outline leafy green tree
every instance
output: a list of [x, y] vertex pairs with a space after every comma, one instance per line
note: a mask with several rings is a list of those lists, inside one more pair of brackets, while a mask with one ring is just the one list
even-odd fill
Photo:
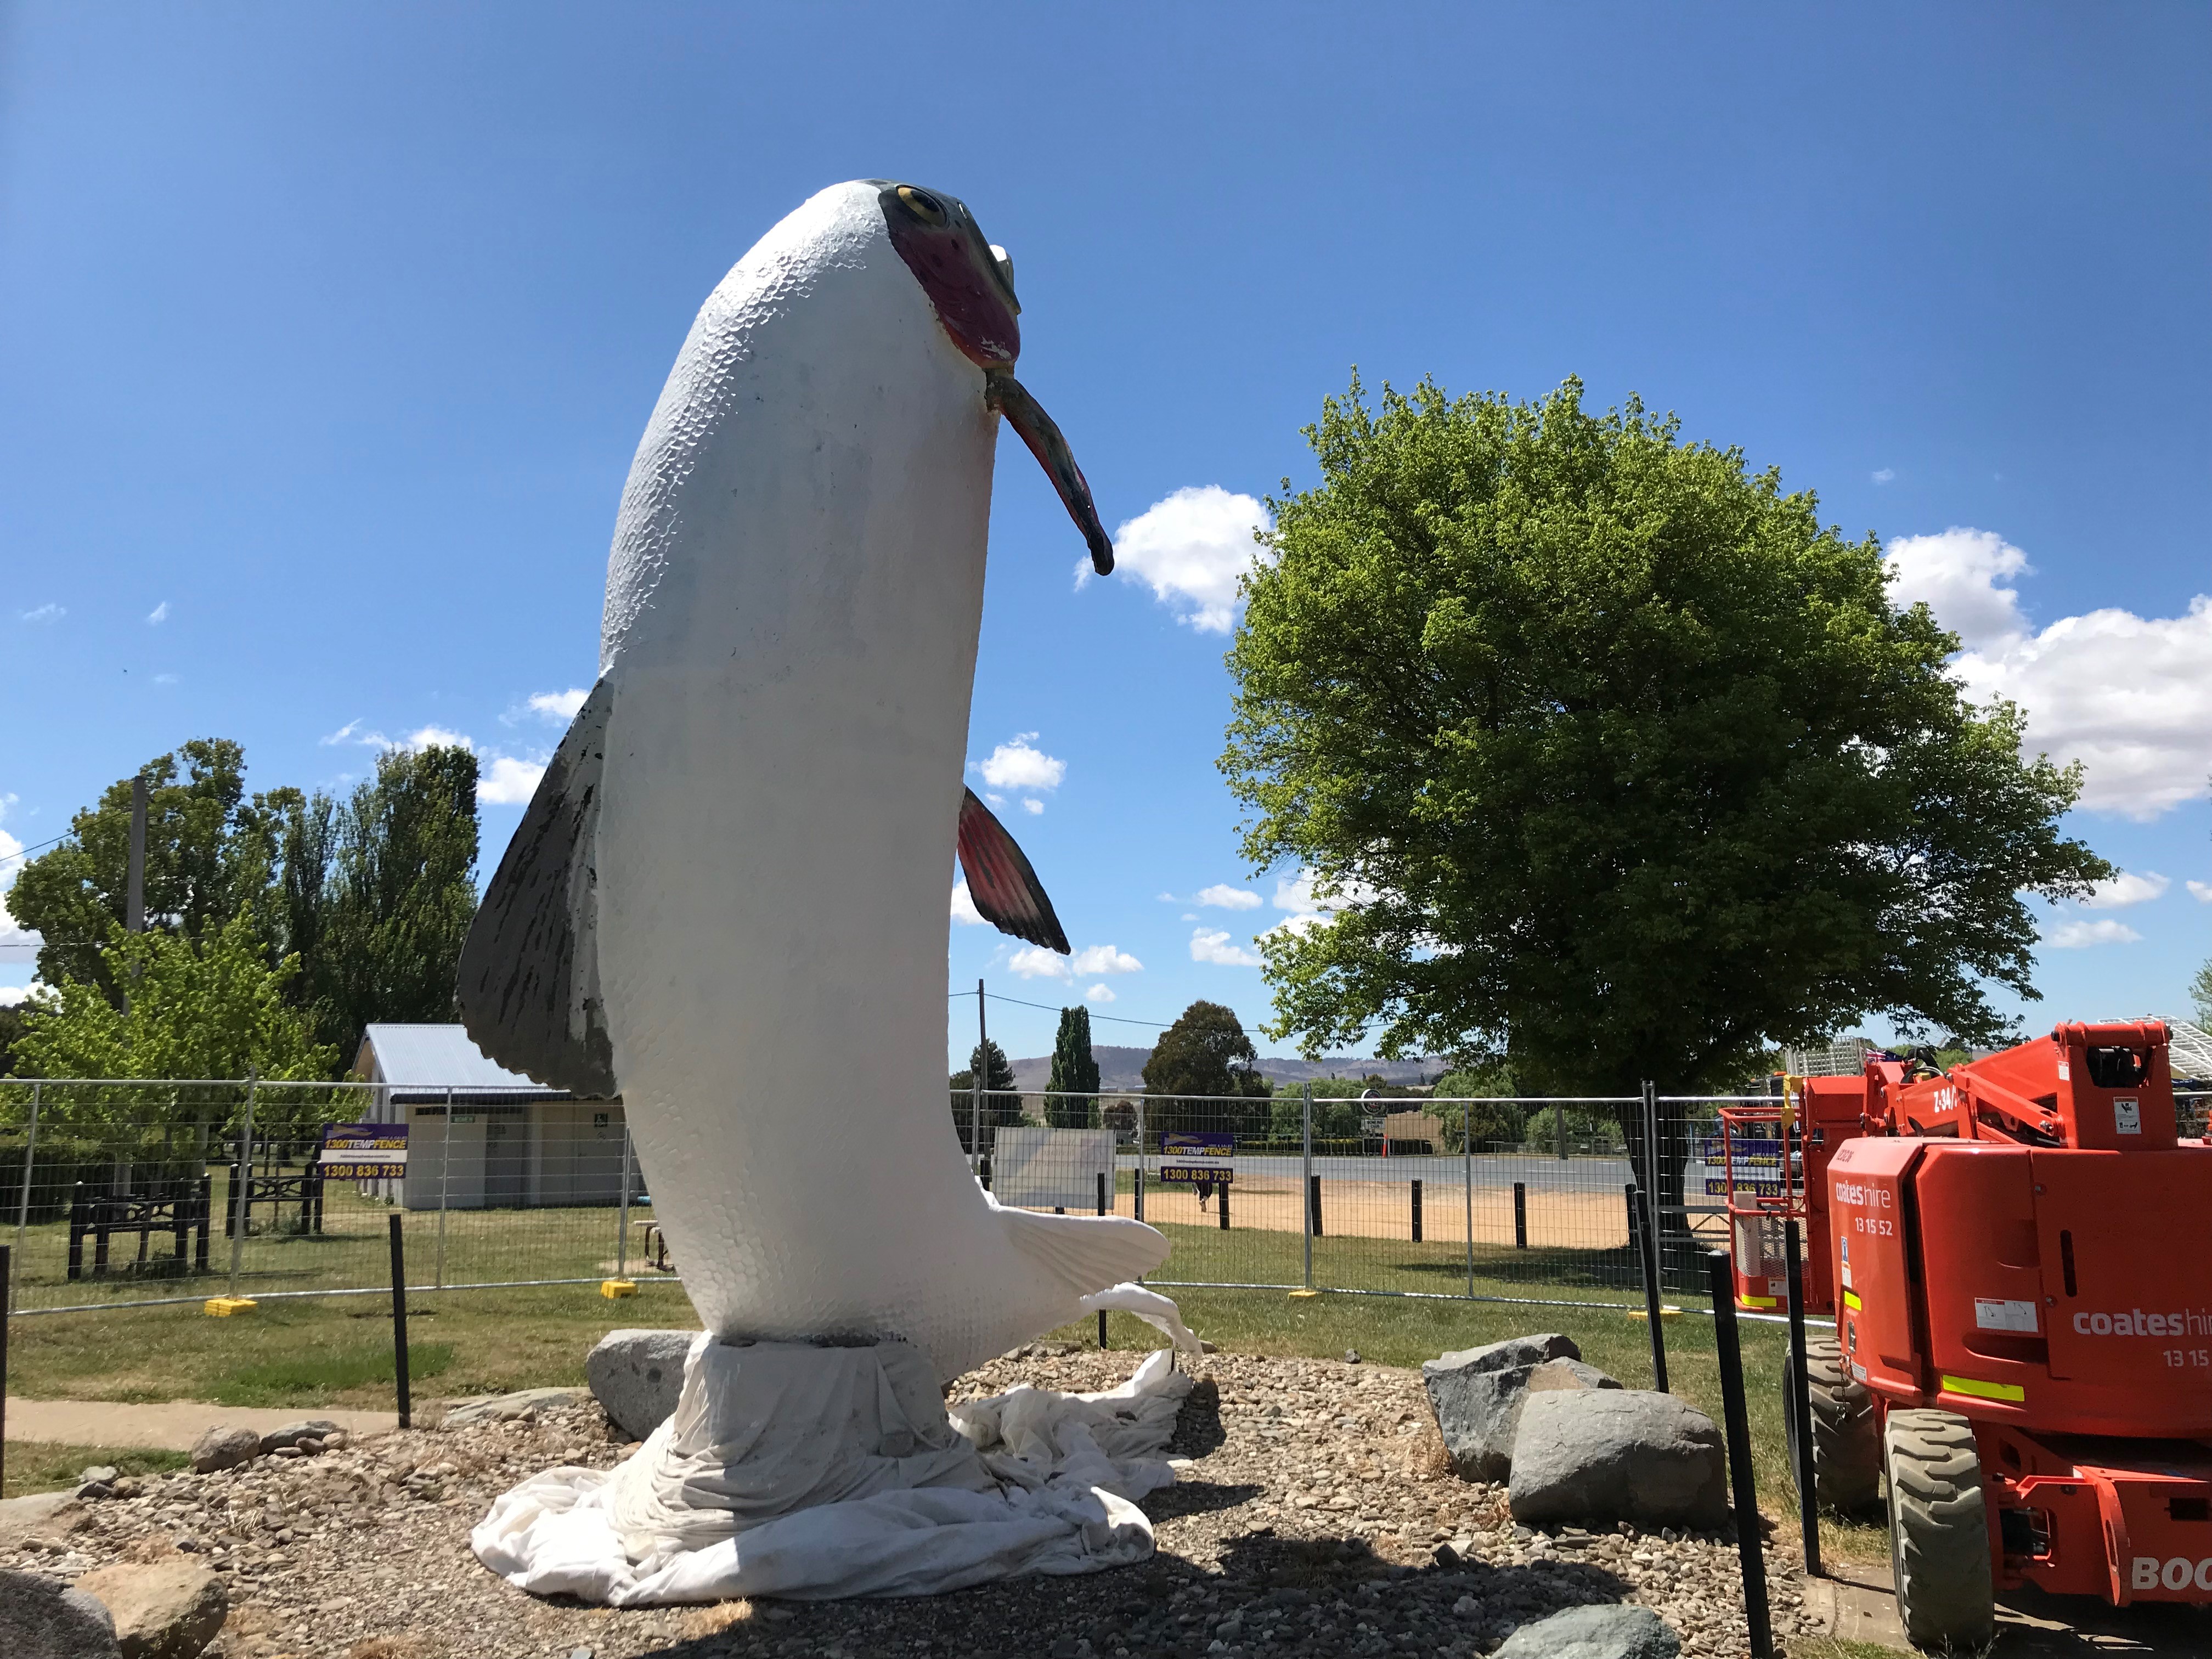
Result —
[[1491, 1145], [1519, 1143], [1523, 1137], [1527, 1115], [1525, 1109], [1511, 1101], [1497, 1097], [1514, 1093], [1510, 1073], [1500, 1066], [1489, 1066], [1452, 1069], [1439, 1078], [1433, 1090], [1433, 1098], [1440, 1102], [1465, 1101], [1468, 1105], [1438, 1105], [1433, 1109], [1443, 1128], [1444, 1150], [1462, 1152], [1465, 1139], [1471, 1138], [1477, 1150]]
[[[285, 984], [299, 969], [294, 957], [270, 966], [250, 913], [240, 913], [219, 928], [196, 935], [155, 932], [131, 934], [112, 921], [103, 952], [104, 981], [70, 979], [33, 997], [15, 1054], [18, 1075], [42, 1079], [225, 1079], [256, 1073], [265, 1080], [317, 1081], [331, 1076], [337, 1056], [314, 1042], [308, 1021], [284, 996]], [[168, 1116], [141, 1091], [52, 1091], [52, 1120], [58, 1127], [107, 1130]], [[119, 1009], [103, 994], [101, 981], [131, 985], [127, 1008]], [[306, 1098], [295, 1091], [287, 1098], [296, 1104]]]
[[1297, 862], [1339, 905], [1334, 921], [1262, 940], [1284, 1035], [1313, 1054], [1378, 1031], [1382, 1054], [1469, 1050], [1504, 1059], [1532, 1091], [1632, 1094], [1644, 1078], [1677, 1090], [1735, 1080], [1769, 1042], [1845, 1027], [1869, 1012], [1986, 1042], [2003, 1029], [1985, 981], [2030, 998], [2035, 924], [2021, 896], [2078, 897], [2111, 866], [2057, 828], [2081, 775], [2021, 754], [2022, 716], [2012, 705], [1970, 706], [1944, 666], [1959, 643], [1920, 605], [1900, 611], [1887, 600], [1879, 544], [1821, 528], [1811, 494], [1784, 495], [1776, 472], [1750, 473], [1741, 452], [1680, 441], [1674, 420], [1584, 412], [1577, 380], [1532, 406], [1420, 386], [1370, 411], [1357, 379], [1307, 434], [1320, 462], [1319, 486], [1274, 502], [1273, 562], [1255, 565], [1230, 663], [1238, 689], [1222, 767], [1252, 814], [1243, 850], [1256, 866]]
[[324, 797], [286, 801], [278, 838], [285, 858], [278, 895], [288, 938], [307, 965], [298, 999], [313, 1015], [319, 1038], [349, 1060], [370, 1022], [441, 1022], [453, 1019], [459, 955], [477, 903], [474, 874], [478, 851], [477, 757], [465, 747], [434, 745], [417, 750], [387, 751], [342, 808]]
[[[272, 853], [270, 815], [264, 801], [245, 801], [243, 750], [228, 740], [194, 739], [139, 769], [149, 784], [143, 884], [145, 924], [149, 930], [196, 938], [221, 928], [251, 906], [269, 878]], [[37, 975], [50, 987], [72, 981], [96, 987], [111, 1002], [120, 1002], [125, 988], [110, 979], [109, 929], [125, 922], [132, 786], [129, 776], [109, 785], [95, 805], [75, 814], [68, 838], [22, 866], [9, 895], [9, 908], [20, 924], [42, 935]]]
[[1045, 1108], [1048, 1123], [1056, 1128], [1091, 1127], [1095, 1114], [1095, 1097], [1099, 1085], [1100, 1071], [1092, 1053], [1091, 1020], [1087, 1007], [1079, 1006], [1062, 1008], [1051, 1062]]
[[1018, 1126], [1024, 1121], [1020, 1097], [1012, 1065], [999, 1043], [991, 1039], [971, 1051], [969, 1067], [949, 1077], [951, 1107], [963, 1152], [971, 1152], [970, 1127], [974, 1121], [973, 1083], [979, 1067], [983, 1075], [983, 1094], [981, 1104], [981, 1122], [985, 1130]]
[[1142, 1077], [1148, 1096], [1231, 1097], [1181, 1105], [1168, 1100], [1147, 1108], [1147, 1129], [1228, 1130], [1239, 1135], [1254, 1136], [1268, 1133], [1270, 1083], [1257, 1069], [1257, 1053], [1234, 1011], [1222, 1005], [1198, 999], [1162, 1035], [1143, 1067]]
[[14, 1075], [15, 1049], [27, 1025], [27, 1016], [21, 1006], [0, 1006], [0, 1079]]
[[2212, 961], [2208, 961], [2199, 970], [2191, 983], [2191, 995], [2195, 1004], [2199, 1023], [2212, 1027]]
[[[1339, 1079], [1313, 1079], [1313, 1134], [1315, 1141], [1360, 1139], [1363, 1113], [1358, 1099], [1363, 1085]], [[1267, 1135], [1271, 1140], [1295, 1145], [1303, 1140], [1304, 1083], [1287, 1083], [1278, 1086], [1270, 1102]]]

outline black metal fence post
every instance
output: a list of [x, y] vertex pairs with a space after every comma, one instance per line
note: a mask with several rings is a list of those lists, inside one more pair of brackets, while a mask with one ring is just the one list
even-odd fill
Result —
[[[1234, 1180], [1224, 1178], [1218, 1187], [1218, 1218], [1219, 1231], [1231, 1230], [1231, 1195]], [[1233, 1170], [1224, 1171], [1224, 1176], [1233, 1176]]]
[[8, 1330], [12, 1304], [12, 1247], [0, 1244], [0, 1491], [4, 1491], [5, 1465], [5, 1408], [8, 1372]]
[[[1099, 1216], [1107, 1215], [1109, 1209], [1109, 1175], [1102, 1171], [1097, 1175], [1097, 1210]], [[1098, 1346], [1103, 1352], [1109, 1347], [1108, 1320], [1106, 1312], [1103, 1310], [1097, 1314]]]
[[1422, 1181], [1415, 1177], [1410, 1182], [1411, 1219], [1411, 1242], [1419, 1243], [1423, 1241], [1422, 1194]]
[[1715, 1250], [1706, 1257], [1723, 1398], [1729, 1466], [1752, 1659], [1771, 1659], [1773, 1649], [1753, 1470], [1730, 1261], [1727, 1251]]
[[1516, 1249], [1524, 1250], [1528, 1248], [1527, 1218], [1527, 1194], [1525, 1182], [1516, 1182], [1513, 1185], [1513, 1206]]
[[1806, 1574], [1810, 1577], [1821, 1577], [1813, 1426], [1809, 1413], [1809, 1386], [1804, 1307], [1802, 1249], [1798, 1224], [1794, 1218], [1786, 1222], [1785, 1255], [1789, 1297], [1790, 1346], [1791, 1366], [1790, 1405], [1796, 1431], [1790, 1449], [1795, 1458]]
[[1632, 1229], [1632, 1243], [1636, 1247], [1649, 1326], [1656, 1389], [1661, 1393], [1669, 1392], [1668, 1368], [1663, 1332], [1663, 1316], [1652, 1212], [1632, 1182], [1628, 1184], [1628, 1205]]
[[403, 1429], [412, 1427], [406, 1321], [405, 1280], [401, 1215], [396, 1211], [388, 1217], [395, 1370], [398, 1425]]
[[1308, 1198], [1311, 1237], [1323, 1237], [1322, 1193], [1322, 1176], [1314, 1174], [1309, 1179]]

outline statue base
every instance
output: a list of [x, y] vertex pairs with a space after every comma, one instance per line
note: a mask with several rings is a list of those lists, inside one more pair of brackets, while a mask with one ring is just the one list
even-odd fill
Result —
[[789, 1343], [721, 1344], [702, 1334], [690, 1349], [678, 1409], [616, 1470], [556, 1468], [503, 1494], [471, 1536], [483, 1564], [522, 1589], [619, 1607], [696, 1602], [758, 1595], [804, 1599], [933, 1594], [1022, 1574], [1073, 1575], [1135, 1563], [1152, 1554], [1152, 1528], [1134, 1501], [1176, 1478], [1164, 1455], [1192, 1379], [1175, 1369], [1171, 1351], [1155, 1351], [1121, 1387], [1094, 1395], [1024, 1388], [947, 1408], [926, 1357], [901, 1341], [848, 1347]]

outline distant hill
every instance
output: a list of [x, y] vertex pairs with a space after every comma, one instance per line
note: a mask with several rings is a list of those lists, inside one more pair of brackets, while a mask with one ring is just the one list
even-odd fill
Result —
[[[1267, 1056], [1258, 1061], [1261, 1073], [1277, 1084], [1336, 1077], [1354, 1080], [1373, 1073], [1393, 1084], [1425, 1084], [1432, 1082], [1449, 1068], [1444, 1061], [1435, 1058], [1389, 1061], [1352, 1056], [1331, 1056], [1310, 1062], [1294, 1058]], [[1091, 1052], [1100, 1069], [1102, 1091], [1133, 1090], [1142, 1087], [1142, 1069], [1152, 1052], [1151, 1048], [1094, 1044]], [[1012, 1065], [1018, 1087], [1027, 1094], [1042, 1091], [1051, 1072], [1049, 1055], [1014, 1060]]]

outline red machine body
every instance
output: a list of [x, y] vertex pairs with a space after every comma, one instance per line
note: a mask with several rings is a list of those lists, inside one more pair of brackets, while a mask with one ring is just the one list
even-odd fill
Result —
[[[2163, 1024], [2062, 1024], [2047, 1037], [1939, 1073], [1918, 1062], [1870, 1060], [1861, 1079], [1805, 1080], [1803, 1211], [1825, 1280], [1808, 1273], [1807, 1302], [1830, 1299], [1849, 1376], [1872, 1394], [1878, 1424], [1893, 1411], [1937, 1409], [1968, 1420], [1979, 1457], [1994, 1585], [2099, 1595], [2116, 1605], [2153, 1600], [2212, 1603], [2212, 1146], [2179, 1139]], [[1862, 1109], [1856, 1132], [1839, 1117], [1853, 1096]]]

